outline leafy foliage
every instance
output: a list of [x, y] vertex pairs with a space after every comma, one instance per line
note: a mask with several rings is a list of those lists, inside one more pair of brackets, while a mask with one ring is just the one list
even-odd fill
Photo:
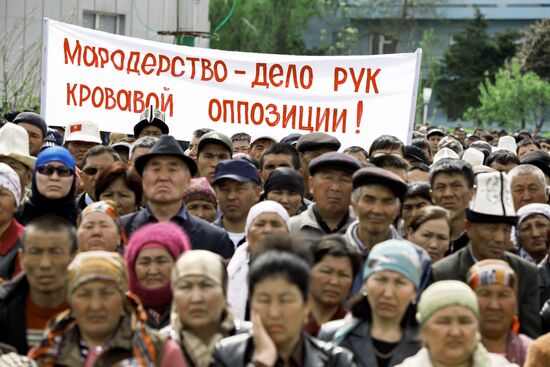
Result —
[[513, 56], [516, 51], [515, 42], [520, 35], [514, 31], [504, 32], [493, 37], [489, 36], [486, 31], [488, 23], [477, 9], [475, 18], [469, 20], [464, 30], [454, 36], [454, 42], [445, 52], [437, 74], [437, 80], [435, 84], [434, 93], [441, 106], [449, 119], [454, 120], [461, 118], [464, 114], [468, 107], [479, 107], [479, 84], [487, 77], [492, 80], [494, 74], [504, 63], [506, 59]]
[[550, 81], [550, 19], [546, 19], [533, 24], [525, 29], [523, 33], [525, 41], [517, 54], [523, 71], [532, 71], [546, 81]]
[[465, 119], [472, 119], [481, 123], [497, 123], [501, 126], [514, 128], [520, 123], [523, 130], [527, 124], [535, 124], [539, 131], [550, 111], [550, 83], [541, 79], [533, 72], [522, 73], [520, 64], [516, 59], [508, 63], [496, 73], [494, 82], [487, 78], [479, 86], [480, 98], [479, 96], [480, 106], [476, 108], [470, 107], [465, 114]]

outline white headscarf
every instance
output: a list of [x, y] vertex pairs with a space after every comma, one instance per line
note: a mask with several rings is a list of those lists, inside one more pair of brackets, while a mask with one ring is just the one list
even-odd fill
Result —
[[253, 222], [260, 214], [267, 213], [275, 213], [279, 215], [284, 221], [290, 233], [290, 218], [285, 208], [280, 204], [274, 201], [270, 200], [265, 200], [254, 205], [249, 211], [246, 222], [245, 227], [245, 234], [247, 234]]

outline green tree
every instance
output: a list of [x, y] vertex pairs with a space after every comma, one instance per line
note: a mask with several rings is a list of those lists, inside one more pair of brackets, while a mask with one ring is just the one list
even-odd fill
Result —
[[517, 55], [523, 71], [533, 71], [543, 79], [550, 82], [550, 19], [546, 19], [535, 23], [525, 29], [522, 33], [525, 40], [520, 49]]
[[233, 8], [231, 19], [212, 37], [211, 47], [219, 49], [266, 53], [289, 54], [302, 54], [306, 52], [301, 32], [306, 27], [309, 20], [315, 13], [315, 4], [317, 0], [212, 0], [210, 4], [210, 18], [212, 27], [216, 28]]
[[493, 37], [489, 36], [486, 31], [488, 23], [477, 8], [475, 17], [467, 22], [465, 29], [461, 32], [454, 35], [454, 42], [445, 52], [437, 73], [437, 80], [435, 84], [434, 93], [440, 105], [449, 119], [454, 120], [461, 118], [464, 114], [468, 107], [479, 107], [479, 85], [487, 75], [492, 80], [494, 74], [504, 63], [506, 59], [513, 56], [516, 51], [515, 42], [520, 35], [514, 31], [504, 32]]
[[518, 60], [513, 60], [497, 71], [494, 82], [487, 78], [479, 86], [480, 95], [479, 99], [480, 105], [476, 108], [470, 107], [463, 118], [476, 120], [480, 124], [497, 123], [502, 126], [515, 128], [519, 123], [524, 130], [527, 124], [534, 124], [539, 132], [542, 128], [543, 124], [550, 111], [550, 83], [543, 80], [533, 72], [522, 73]]

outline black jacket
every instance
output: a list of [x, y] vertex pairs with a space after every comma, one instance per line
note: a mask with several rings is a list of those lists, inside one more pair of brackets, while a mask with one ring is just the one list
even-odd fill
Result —
[[[199, 249], [208, 250], [217, 254], [226, 259], [231, 258], [234, 252], [234, 246], [228, 235], [224, 230], [209, 223], [200, 218], [194, 216], [187, 212], [187, 219], [185, 220], [180, 217], [175, 217], [170, 220], [180, 226], [188, 235], [192, 245], [192, 249]], [[128, 237], [129, 237], [133, 231], [146, 224], [157, 222], [156, 218], [152, 217], [148, 209], [142, 209], [142, 210], [126, 215], [121, 218]]]
[[539, 298], [541, 309], [550, 298], [550, 260], [547, 255], [537, 266], [538, 273], [539, 277]]
[[[505, 252], [502, 259], [508, 263], [514, 270], [518, 279], [518, 303], [520, 323], [520, 333], [523, 333], [534, 339], [538, 337], [541, 332], [539, 310], [540, 312], [539, 293], [539, 280], [536, 267], [535, 265], [509, 252]], [[475, 263], [470, 251], [470, 244], [457, 252], [436, 262], [432, 268], [432, 273], [434, 281], [447, 280], [458, 280], [466, 283], [466, 276], [469, 269]]]
[[[323, 325], [318, 335], [319, 339], [332, 342], [337, 331], [344, 327], [352, 327], [345, 337], [337, 344], [345, 348], [353, 353], [355, 362], [361, 367], [378, 367], [377, 357], [374, 351], [370, 330], [370, 324], [367, 320], [362, 320], [353, 327], [349, 320], [344, 319], [327, 322]], [[418, 327], [408, 327], [404, 329], [403, 337], [397, 346], [394, 354], [389, 362], [389, 366], [395, 366], [403, 362], [405, 359], [414, 355], [420, 350], [421, 344], [418, 335]]]
[[26, 297], [29, 291], [29, 285], [23, 272], [10, 281], [6, 281], [0, 284], [0, 342], [8, 344], [16, 348], [19, 354], [26, 355], [28, 351], [25, 314], [25, 305]]
[[[304, 333], [303, 336], [304, 349], [303, 358], [303, 366], [312, 367], [336, 367], [340, 366], [345, 367], [355, 367], [352, 354], [347, 350], [330, 343], [323, 342]], [[213, 356], [214, 360], [212, 366], [237, 367], [253, 366], [251, 360], [254, 354], [254, 349], [253, 338], [251, 334], [240, 334], [227, 338], [223, 339], [216, 345]]]

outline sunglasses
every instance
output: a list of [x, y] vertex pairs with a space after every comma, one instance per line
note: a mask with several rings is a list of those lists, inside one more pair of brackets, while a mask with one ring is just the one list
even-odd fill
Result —
[[43, 165], [45, 166], [41, 166], [37, 167], [37, 172], [43, 175], [49, 176], [53, 175], [54, 172], [57, 172], [58, 176], [61, 177], [69, 177], [73, 175], [73, 170], [70, 169], [64, 166], [59, 166]]
[[83, 168], [82, 172], [87, 175], [90, 176], [96, 175], [98, 173], [99, 169], [95, 167], [89, 167], [84, 169]]

